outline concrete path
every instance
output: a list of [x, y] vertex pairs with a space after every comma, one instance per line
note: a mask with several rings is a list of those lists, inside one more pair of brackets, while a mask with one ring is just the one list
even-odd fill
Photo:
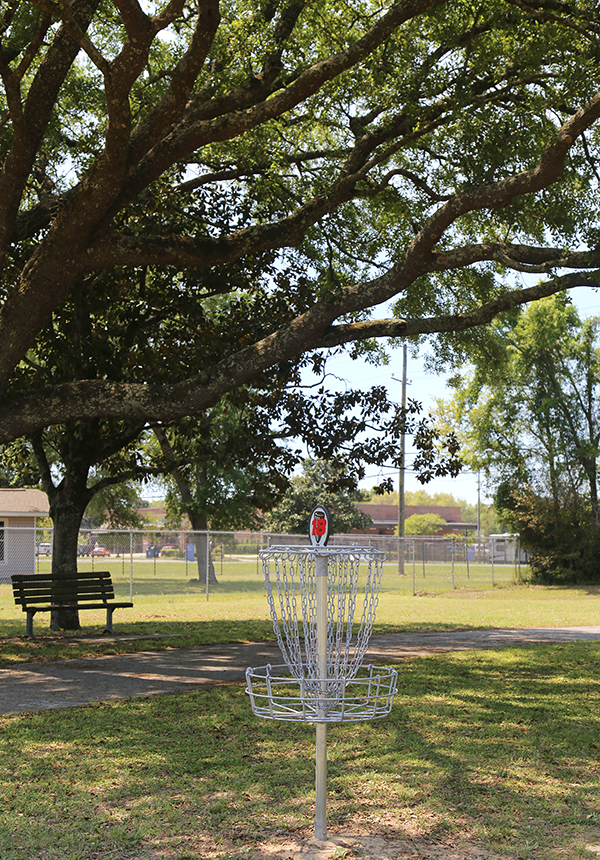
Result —
[[[261, 643], [246, 643], [156, 651], [149, 651], [133, 654], [41, 663], [22, 664], [19, 669], [0, 669], [0, 714], [7, 714], [73, 706], [102, 701], [196, 689], [203, 685], [243, 680], [246, 667], [282, 662], [277, 645]], [[456, 650], [517, 646], [542, 643], [600, 640], [600, 626], [588, 627], [502, 629], [425, 633], [408, 633], [373, 636], [365, 662], [388, 662]]]

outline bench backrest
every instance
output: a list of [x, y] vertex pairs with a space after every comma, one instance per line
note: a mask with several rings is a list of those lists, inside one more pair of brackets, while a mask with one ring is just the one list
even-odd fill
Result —
[[32, 605], [46, 603], [63, 604], [114, 600], [114, 590], [109, 571], [82, 571], [72, 576], [53, 579], [51, 574], [16, 574], [11, 577], [15, 601], [16, 605]]

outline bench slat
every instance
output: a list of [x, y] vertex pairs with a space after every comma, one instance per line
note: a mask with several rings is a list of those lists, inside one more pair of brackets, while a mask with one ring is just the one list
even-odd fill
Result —
[[31, 596], [35, 596], [41, 594], [54, 594], [58, 595], [69, 594], [86, 594], [93, 593], [102, 594], [114, 592], [112, 584], [104, 584], [100, 585], [92, 583], [84, 583], [78, 584], [74, 583], [70, 586], [62, 585], [55, 585], [51, 587], [44, 585], [29, 586], [27, 589], [20, 586], [13, 587], [20, 595]]
[[[67, 604], [49, 604], [47, 605], [34, 607], [36, 612], [44, 612], [64, 608]], [[112, 602], [108, 605], [111, 608], [131, 608], [134, 604], [130, 602]], [[88, 609], [107, 609], [107, 604], [103, 603], [99, 603], [97, 604], [87, 604], [84, 606], [80, 606], [77, 608]]]
[[13, 583], [13, 587], [24, 593], [34, 592], [38, 590], [47, 590], [54, 589], [62, 591], [77, 590], [91, 590], [89, 589], [103, 590], [112, 588], [112, 582], [104, 580], [98, 581], [87, 580], [79, 582], [75, 579], [66, 581], [58, 580], [54, 581], [32, 582], [24, 584], [20, 583]]
[[[77, 576], [81, 578], [87, 578], [110, 577], [110, 571], [97, 569], [80, 570], [77, 571]], [[51, 578], [53, 574], [49, 571], [48, 572], [28, 573], [22, 573], [12, 574], [15, 579]], [[75, 573], [65, 574], [65, 578], [74, 577]]]
[[36, 605], [51, 602], [56, 605], [65, 604], [88, 603], [91, 601], [101, 601], [105, 602], [112, 601], [116, 598], [114, 594], [107, 595], [95, 593], [84, 595], [58, 595], [48, 594], [25, 598], [15, 598], [15, 604], [24, 606], [31, 605]]
[[21, 594], [15, 595], [15, 602], [19, 604], [30, 604], [51, 601], [55, 603], [71, 603], [79, 601], [100, 600], [113, 600], [115, 596], [114, 592], [111, 588], [109, 591], [90, 590], [85, 592], [42, 590], [33, 593]]
[[13, 586], [26, 589], [33, 587], [57, 585], [66, 585], [95, 583], [100, 586], [107, 584], [112, 585], [110, 575], [106, 576], [66, 576], [54, 579], [50, 576], [22, 575], [12, 575], [12, 580]]

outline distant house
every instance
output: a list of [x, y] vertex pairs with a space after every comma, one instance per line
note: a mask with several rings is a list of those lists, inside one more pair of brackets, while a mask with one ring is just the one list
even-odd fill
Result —
[[165, 528], [166, 520], [166, 509], [163, 502], [151, 502], [148, 506], [137, 508], [137, 513], [150, 525], [146, 527], [154, 526], [156, 527]]
[[36, 518], [49, 515], [49, 506], [46, 494], [40, 490], [30, 489], [14, 489], [0, 489], [0, 582], [9, 582], [13, 573], [35, 573], [36, 541]]
[[[412, 505], [405, 505], [405, 520], [415, 514], [436, 514], [444, 520], [446, 524], [438, 534], [464, 534], [469, 531], [475, 531], [477, 527], [475, 523], [462, 523], [462, 512], [460, 506]], [[361, 533], [387, 535], [393, 535], [398, 523], [398, 505], [368, 503], [358, 503], [357, 508], [371, 516], [374, 525], [366, 529]]]

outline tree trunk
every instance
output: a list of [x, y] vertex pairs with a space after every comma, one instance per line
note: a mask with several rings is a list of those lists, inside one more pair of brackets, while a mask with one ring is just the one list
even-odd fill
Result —
[[[77, 549], [80, 525], [87, 502], [85, 499], [79, 504], [59, 496], [63, 495], [59, 491], [58, 497], [51, 506], [51, 513], [53, 524], [52, 578], [59, 583], [62, 577], [77, 575]], [[51, 611], [50, 629], [76, 630], [80, 629], [78, 610], [74, 608], [64, 608]]]
[[595, 457], [584, 457], [582, 461], [588, 479], [590, 491], [590, 496], [593, 518], [596, 529], [600, 524], [600, 516], [597, 479], [597, 462]]
[[194, 535], [194, 541], [198, 573], [198, 578], [201, 583], [206, 584], [207, 554], [208, 556], [208, 578], [209, 584], [218, 584], [212, 556], [207, 545], [209, 537], [206, 520], [203, 516], [196, 514], [189, 514], [190, 519]]
[[[198, 534], [198, 532], [207, 532], [208, 525], [206, 515], [194, 509], [193, 496], [190, 486], [183, 472], [176, 464], [174, 452], [162, 426], [158, 424], [153, 426], [153, 430], [177, 485], [184, 508], [189, 518], [194, 534], [194, 541], [199, 581], [206, 584], [207, 570], [207, 554], [208, 556], [208, 578], [209, 584], [218, 584], [210, 550], [207, 546], [208, 534]], [[205, 464], [196, 463], [196, 485], [206, 484], [206, 468]]]
[[[65, 471], [59, 484], [55, 485], [50, 464], [47, 458], [41, 433], [31, 437], [32, 446], [39, 469], [43, 487], [49, 499], [49, 513], [53, 523], [53, 543], [51, 572], [53, 581], [59, 583], [61, 579], [77, 574], [77, 551], [79, 530], [86, 507], [94, 493], [87, 488], [89, 464], [84, 457], [67, 456], [62, 452]], [[66, 608], [51, 611], [50, 629], [80, 630], [78, 609]], [[71, 442], [76, 438], [73, 432], [68, 436]], [[69, 453], [69, 447], [65, 442], [65, 450]], [[87, 437], [91, 436], [88, 428]]]

